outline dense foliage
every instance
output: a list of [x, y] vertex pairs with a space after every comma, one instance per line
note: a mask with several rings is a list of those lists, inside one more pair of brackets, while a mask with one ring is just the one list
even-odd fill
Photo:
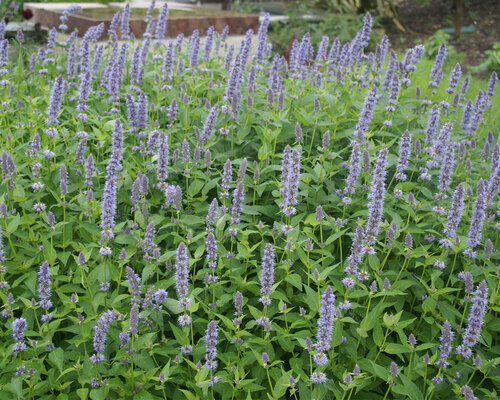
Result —
[[432, 68], [419, 64], [424, 50], [420, 45], [398, 58], [384, 37], [373, 53], [364, 54], [372, 28], [369, 14], [354, 40], [345, 43], [325, 37], [314, 50], [307, 33], [293, 44], [288, 60], [273, 54], [267, 42], [267, 17], [255, 37], [249, 32], [238, 49], [227, 43], [227, 33], [210, 30], [202, 42], [197, 31], [187, 39], [164, 40], [167, 8], [163, 8], [156, 29], [151, 21], [144, 39], [116, 40], [128, 36], [127, 14], [115, 17], [107, 42], [98, 42], [104, 26], [92, 27], [80, 42], [72, 34], [59, 43], [53, 30], [45, 47], [25, 55], [20, 32], [17, 42], [0, 41], [0, 70], [2, 155], [0, 293], [1, 301], [0, 398], [73, 399], [199, 399], [203, 398], [432, 399], [494, 397], [499, 385], [500, 329], [498, 202], [500, 148], [498, 143], [499, 95], [495, 95], [496, 75], [478, 91], [455, 65], [451, 74], [442, 72], [447, 48], [441, 45]]

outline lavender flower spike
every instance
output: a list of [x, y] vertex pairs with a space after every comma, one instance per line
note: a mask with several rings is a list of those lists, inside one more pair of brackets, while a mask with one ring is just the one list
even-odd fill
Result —
[[58, 123], [58, 118], [63, 95], [64, 85], [64, 76], [60, 75], [55, 79], [49, 104], [47, 124], [50, 126]]
[[177, 248], [176, 257], [176, 266], [175, 264], [176, 272], [176, 288], [178, 295], [180, 299], [187, 297], [188, 293], [189, 286], [188, 277], [188, 262], [186, 245], [182, 241]]
[[387, 159], [388, 150], [386, 148], [379, 151], [377, 163], [374, 171], [370, 194], [368, 196], [370, 203], [368, 207], [368, 218], [365, 231], [365, 245], [367, 249], [366, 252], [373, 254], [374, 250], [371, 248], [375, 243], [378, 234], [380, 222], [382, 218], [385, 190], [385, 183]]
[[475, 397], [472, 388], [466, 385], [465, 385], [460, 388], [460, 393], [464, 396], [464, 400], [477, 400], [477, 397]]
[[358, 265], [361, 264], [363, 255], [363, 249], [364, 229], [362, 225], [358, 224], [355, 232], [353, 242], [351, 248], [351, 254], [347, 259], [348, 263], [348, 267], [345, 268], [345, 273], [348, 275], [357, 275], [358, 271]]
[[273, 290], [272, 287], [274, 283], [274, 270], [275, 258], [273, 245], [269, 243], [265, 245], [264, 254], [262, 260], [262, 270], [260, 280], [261, 288], [260, 292], [262, 296], [259, 300], [263, 305], [267, 306], [271, 304], [270, 296]]
[[208, 140], [212, 134], [214, 128], [217, 121], [217, 117], [219, 112], [219, 108], [218, 103], [211, 108], [211, 109], [206, 119], [205, 124], [202, 131], [201, 138], [204, 142], [208, 141]]
[[366, 96], [362, 112], [360, 114], [359, 118], [358, 123], [356, 127], [355, 135], [358, 143], [362, 144], [365, 139], [365, 132], [367, 131], [373, 117], [374, 112], [377, 98], [377, 90], [376, 86], [373, 86]]
[[155, 34], [155, 38], [159, 40], [164, 39], [167, 25], [168, 9], [168, 4], [164, 3], [160, 11], [156, 28]]
[[206, 219], [206, 224], [209, 228], [214, 225], [214, 224], [218, 209], [218, 203], [216, 198], [214, 198], [210, 204]]
[[124, 40], [128, 40], [130, 37], [130, 4], [128, 3], [127, 2], [123, 10], [121, 25], [121, 39]]
[[443, 368], [448, 368], [449, 364], [447, 360], [451, 352], [452, 348], [452, 343], [454, 334], [452, 330], [451, 325], [448, 321], [445, 321], [442, 328], [442, 335], [440, 339], [441, 344], [440, 347], [440, 351], [441, 355], [440, 360], [436, 363]]
[[452, 144], [449, 144], [445, 151], [444, 156], [441, 167], [439, 181], [437, 188], [443, 193], [447, 192], [448, 189], [451, 182], [452, 176], [454, 170], [455, 164], [455, 150]]
[[[468, 244], [472, 249], [480, 244], [480, 242], [482, 235], [482, 230], [486, 216], [487, 194], [487, 185], [486, 181], [481, 178], [478, 182], [477, 189], [476, 200], [470, 225], [468, 239]], [[474, 259], [475, 253], [470, 248], [468, 252], [466, 249], [466, 255]]]
[[114, 218], [116, 211], [116, 195], [117, 193], [116, 176], [120, 167], [121, 149], [114, 152], [108, 161], [106, 180], [104, 186], [102, 201], [101, 223], [100, 226], [102, 230], [101, 233], [102, 239], [109, 240], [114, 237], [113, 230], [115, 225], [114, 222]]
[[94, 328], [93, 348], [96, 353], [91, 356], [91, 361], [95, 364], [101, 362], [105, 360], [103, 352], [104, 352], [107, 332], [111, 323], [118, 318], [119, 314], [116, 310], [109, 310], [102, 314]]
[[157, 260], [160, 256], [160, 250], [158, 245], [154, 242], [155, 230], [155, 225], [153, 221], [147, 225], [144, 238], [139, 244], [139, 248], [140, 247], [144, 254], [143, 259], [147, 261]]
[[318, 352], [325, 352], [331, 349], [331, 344], [333, 332], [333, 324], [334, 310], [335, 296], [330, 286], [328, 286], [323, 293], [321, 301], [320, 314], [320, 318], [318, 321], [318, 328], [316, 337], [317, 341], [315, 347]]
[[291, 150], [290, 146], [287, 145], [284, 150], [282, 165], [282, 187], [280, 191], [282, 195], [282, 200], [281, 207], [285, 216], [290, 216], [295, 214], [296, 210], [295, 206], [297, 203], [298, 188], [300, 179], [300, 155], [301, 157], [300, 149]]
[[401, 181], [406, 181], [407, 177], [404, 171], [406, 170], [411, 151], [411, 134], [407, 129], [401, 137], [400, 146], [400, 152], [398, 161], [396, 169], [397, 171], [395, 178]]
[[223, 189], [223, 193], [221, 195], [222, 198], [228, 197], [228, 190], [229, 190], [232, 179], [232, 169], [231, 160], [227, 159], [224, 165], [221, 184], [221, 188]]
[[165, 182], [168, 176], [169, 149], [167, 136], [161, 132], [158, 139], [158, 152], [157, 169], [157, 173], [158, 187], [163, 190], [166, 189], [167, 184]]
[[205, 242], [206, 246], [206, 258], [208, 263], [208, 267], [211, 269], [215, 269], [217, 266], [217, 245], [215, 237], [212, 228], [209, 228], [208, 231], [207, 237]]
[[440, 244], [447, 248], [451, 248], [455, 239], [457, 229], [462, 217], [463, 212], [464, 200], [464, 187], [462, 182], [456, 188], [452, 199], [452, 203], [450, 209], [448, 213], [448, 220], [445, 228], [442, 232], [449, 237], [440, 241]]
[[485, 316], [488, 304], [488, 287], [486, 282], [484, 279], [477, 287], [469, 316], [468, 325], [463, 337], [463, 341], [461, 345], [457, 347], [457, 353], [461, 355], [465, 358], [470, 358], [472, 355], [472, 349], [479, 339]]
[[244, 185], [242, 181], [239, 181], [233, 193], [233, 199], [231, 213], [231, 221], [230, 219], [231, 224], [238, 224], [240, 220], [240, 216], [242, 208], [244, 197]]
[[462, 74], [461, 66], [457, 62], [453, 69], [450, 76], [448, 87], [446, 90], [447, 93], [453, 93], [456, 88], [457, 88], [459, 80]]
[[49, 267], [49, 263], [45, 260], [39, 268], [38, 279], [39, 283], [40, 303], [40, 307], [47, 309], [51, 307], [52, 303], [50, 299], [51, 295], [51, 278]]
[[60, 192], [62, 197], [64, 197], [67, 193], [67, 183], [68, 177], [66, 168], [65, 164], [61, 164], [60, 169]]
[[217, 323], [215, 320], [211, 320], [208, 325], [206, 332], [205, 343], [206, 341], [206, 350], [205, 361], [206, 359], [205, 365], [207, 369], [211, 371], [217, 368], [217, 363], [216, 359], [217, 355], [217, 348], [216, 350], [218, 332], [217, 329]]
[[13, 334], [12, 332], [13, 337], [16, 342], [12, 349], [13, 353], [19, 352], [25, 350], [27, 346], [24, 341], [24, 334], [27, 324], [26, 320], [23, 318], [16, 318], [12, 323], [12, 328]]
[[[177, 248], [176, 257], [175, 271], [176, 288], [179, 299], [179, 305], [183, 307], [185, 311], [192, 302], [188, 297], [189, 284], [188, 265], [187, 249], [185, 244], [182, 241]], [[179, 317], [179, 324], [182, 326], [186, 326], [191, 324], [191, 318], [186, 313]]]
[[436, 56], [434, 64], [431, 71], [430, 78], [433, 80], [428, 85], [433, 88], [437, 88], [442, 80], [443, 74], [442, 68], [444, 63], [444, 61], [447, 56], [447, 49], [445, 44], [443, 43], [440, 47]]
[[352, 148], [351, 156], [350, 158], [349, 173], [346, 179], [346, 186], [343, 191], [344, 196], [342, 200], [344, 204], [349, 204], [352, 202], [352, 198], [349, 195], [355, 194], [355, 188], [356, 182], [358, 178], [360, 170], [360, 158], [361, 160], [360, 144], [355, 141], [351, 142]]
[[129, 281], [130, 289], [131, 293], [134, 298], [131, 303], [137, 302], [139, 300], [137, 298], [141, 296], [141, 292], [140, 279], [129, 266], [126, 267], [126, 272], [128, 283]]
[[437, 127], [439, 122], [440, 110], [438, 105], [434, 105], [431, 111], [428, 121], [425, 133], [426, 135], [426, 139], [425, 143], [430, 146], [432, 146], [435, 134], [436, 134]]

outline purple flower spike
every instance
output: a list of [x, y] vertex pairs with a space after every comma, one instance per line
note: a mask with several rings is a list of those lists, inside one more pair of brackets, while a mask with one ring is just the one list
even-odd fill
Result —
[[129, 266], [127, 266], [126, 269], [127, 280], [128, 280], [130, 286], [130, 290], [133, 297], [134, 297], [133, 302], [135, 302], [139, 300], [137, 298], [141, 296], [141, 291], [140, 280], [139, 278]]
[[461, 355], [465, 358], [469, 358], [472, 357], [472, 349], [477, 342], [479, 340], [488, 304], [488, 287], [486, 282], [484, 279], [477, 287], [469, 316], [467, 328], [463, 336], [463, 340], [461, 345], [457, 347], [457, 353]]
[[128, 40], [130, 37], [130, 4], [126, 3], [125, 7], [124, 7], [122, 16], [121, 25], [121, 39], [124, 40]]
[[210, 26], [207, 31], [206, 33], [206, 37], [202, 57], [205, 62], [209, 62], [211, 54], [213, 45], [214, 35], [215, 31], [214, 26]]
[[310, 379], [313, 384], [322, 384], [326, 383], [326, 374], [322, 372], [314, 372], [311, 376], [311, 378]]
[[374, 112], [377, 98], [377, 90], [376, 86], [373, 86], [366, 96], [362, 112], [360, 114], [359, 118], [358, 123], [356, 127], [355, 135], [358, 143], [362, 144], [365, 139], [365, 132], [367, 131], [373, 117]]
[[240, 221], [240, 216], [244, 199], [244, 185], [242, 181], [239, 181], [233, 193], [233, 199], [231, 211], [231, 219], [230, 221], [232, 225], [238, 224]]
[[280, 205], [285, 216], [290, 216], [296, 214], [296, 209], [298, 190], [300, 178], [300, 161], [301, 153], [300, 149], [292, 149], [288, 144], [284, 150], [283, 154], [281, 182], [282, 186], [280, 190], [282, 197], [282, 202]]
[[168, 176], [169, 149], [168, 143], [168, 139], [166, 135], [161, 133], [158, 139], [158, 151], [157, 170], [157, 174], [158, 186], [161, 190], [166, 188], [164, 181], [165, 182]]
[[271, 304], [270, 296], [273, 291], [272, 287], [274, 283], [274, 270], [275, 258], [273, 245], [269, 243], [265, 245], [264, 254], [262, 260], [262, 269], [260, 281], [261, 285], [261, 288], [260, 292], [262, 296], [259, 300], [262, 304], [266, 306]]
[[400, 181], [404, 181], [408, 178], [404, 172], [407, 168], [409, 159], [411, 152], [411, 134], [407, 129], [401, 137], [400, 146], [400, 152], [398, 161], [396, 169], [397, 171], [395, 178]]
[[219, 111], [219, 106], [220, 105], [216, 104], [211, 109], [206, 119], [205, 124], [202, 131], [201, 138], [204, 142], [207, 142], [211, 136], [216, 124]]
[[472, 249], [480, 244], [480, 241], [482, 237], [482, 230], [486, 216], [487, 196], [487, 185], [486, 181], [481, 178], [478, 182], [477, 189], [476, 200], [470, 225], [468, 239], [468, 244], [471, 249], [466, 250], [466, 255], [471, 256], [475, 255]]
[[224, 191], [221, 195], [223, 198], [228, 196], [228, 190], [229, 190], [232, 179], [232, 169], [231, 160], [227, 159], [224, 165], [222, 177], [221, 187]]
[[439, 85], [443, 77], [443, 73], [442, 69], [444, 61], [447, 56], [447, 49], [445, 44], [443, 43], [440, 47], [436, 56], [436, 58], [430, 74], [431, 81], [429, 82], [429, 86], [436, 89]]
[[316, 336], [317, 342], [315, 346], [318, 352], [325, 352], [331, 349], [331, 344], [333, 332], [334, 305], [335, 301], [335, 296], [330, 286], [328, 286], [323, 293], [321, 300], [320, 317], [318, 321], [317, 335]]
[[160, 256], [160, 250], [158, 245], [154, 242], [155, 230], [155, 225], [153, 221], [147, 225], [144, 238], [139, 244], [139, 246], [144, 254], [143, 259], [147, 261], [157, 260]]
[[464, 200], [464, 188], [463, 183], [460, 183], [455, 190], [452, 200], [452, 203], [449, 211], [448, 212], [448, 220], [445, 228], [443, 231], [444, 234], [448, 236], [448, 239], [442, 239], [440, 242], [444, 247], [451, 248], [456, 237], [456, 233], [457, 229], [462, 217], [463, 212]]
[[351, 204], [352, 200], [350, 195], [354, 194], [356, 189], [355, 188], [357, 180], [359, 176], [360, 168], [360, 162], [361, 158], [360, 145], [357, 141], [351, 142], [352, 150], [351, 154], [349, 167], [349, 171], [348, 175], [346, 179], [346, 186], [343, 190], [343, 194], [344, 196], [342, 200], [344, 204]]
[[453, 145], [449, 144], [445, 150], [440, 172], [439, 181], [437, 188], [442, 192], [445, 193], [447, 192], [451, 181], [455, 166], [455, 150]]
[[186, 245], [182, 241], [177, 248], [176, 262], [175, 266], [176, 270], [176, 287], [179, 298], [180, 299], [187, 297], [189, 288], [188, 275], [188, 262]]
[[55, 79], [53, 87], [48, 110], [48, 114], [47, 125], [51, 126], [59, 123], [58, 118], [61, 105], [64, 88], [64, 78], [61, 74]]
[[236, 311], [234, 315], [238, 316], [236, 317], [241, 317], [243, 314], [242, 310], [243, 308], [243, 296], [241, 292], [237, 291], [236, 292], [234, 298], [234, 303], [235, 309]]
[[348, 262], [348, 267], [344, 269], [347, 275], [358, 275], [358, 265], [361, 264], [363, 255], [363, 249], [364, 229], [362, 225], [358, 224], [355, 232], [353, 242], [351, 248], [351, 253], [347, 260]]
[[425, 132], [426, 136], [426, 140], [425, 143], [430, 146], [432, 146], [435, 134], [436, 134], [437, 127], [439, 123], [440, 111], [439, 107], [438, 105], [434, 105], [429, 116], [429, 117], [427, 125]]
[[460, 388], [460, 393], [464, 396], [464, 400], [477, 400], [477, 396], [476, 398], [473, 391], [469, 386], [465, 385]]
[[457, 87], [462, 73], [461, 67], [459, 63], [456, 63], [456, 64], [453, 69], [450, 76], [448, 87], [446, 90], [447, 94], [448, 93], [452, 94]]
[[384, 199], [385, 189], [385, 183], [387, 159], [388, 149], [383, 149], [378, 152], [377, 163], [373, 173], [373, 177], [370, 194], [368, 196], [370, 203], [368, 207], [368, 219], [366, 223], [365, 236], [366, 253], [373, 253], [372, 247], [375, 243], [378, 233], [381, 219], [382, 219]]
[[440, 339], [441, 344], [440, 347], [440, 351], [441, 355], [440, 359], [437, 363], [440, 367], [446, 368], [450, 365], [447, 360], [451, 352], [452, 347], [452, 343], [454, 334], [452, 330], [451, 325], [448, 321], [445, 321], [442, 328], [442, 335]]
[[214, 233], [213, 234], [213, 229], [209, 228], [208, 232], [205, 244], [206, 244], [206, 258], [208, 263], [208, 267], [211, 269], [215, 269], [217, 266], [217, 245]]
[[155, 38], [159, 40], [164, 39], [167, 26], [168, 10], [168, 4], [164, 3], [160, 11], [156, 28], [155, 34]]
[[12, 323], [13, 338], [16, 342], [12, 349], [13, 353], [19, 352], [25, 350], [27, 346], [24, 341], [24, 333], [26, 329], [27, 323], [24, 318], [16, 318]]
[[207, 227], [210, 227], [214, 225], [214, 224], [218, 209], [218, 203], [216, 198], [214, 198], [211, 203], [209, 207], [209, 209], [207, 213], [206, 222]]
[[217, 348], [216, 350], [218, 332], [217, 329], [217, 322], [213, 320], [209, 322], [206, 332], [205, 341], [206, 345], [205, 366], [209, 371], [213, 370], [217, 368], [217, 359], [216, 361], [217, 353]]
[[490, 77], [487, 90], [487, 95], [491, 98], [493, 97], [497, 83], [498, 79], [498, 75], [496, 71], [493, 71], [490, 76]]
[[396, 378], [398, 376], [399, 372], [399, 368], [397, 364], [393, 361], [392, 360], [390, 367], [390, 375], [392, 379]]
[[91, 361], [95, 364], [101, 362], [105, 360], [103, 352], [104, 352], [107, 333], [110, 326], [112, 322], [118, 318], [119, 314], [116, 310], [109, 310], [102, 314], [94, 328], [94, 332], [93, 345], [95, 353], [90, 357]]
[[52, 303], [50, 299], [51, 295], [51, 277], [49, 267], [49, 263], [45, 260], [39, 268], [38, 278], [39, 284], [40, 301], [39, 303], [41, 308], [48, 309], [52, 307]]

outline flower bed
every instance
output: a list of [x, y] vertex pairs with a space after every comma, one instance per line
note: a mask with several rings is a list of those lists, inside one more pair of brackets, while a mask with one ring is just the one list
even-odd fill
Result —
[[[162, 9], [156, 29], [149, 25], [143, 40], [117, 41], [117, 26], [126, 38], [130, 27], [127, 15], [118, 15], [108, 32], [109, 42], [97, 42], [104, 25], [88, 29], [78, 47], [73, 33], [65, 43], [56, 43], [53, 29], [46, 45], [29, 55], [20, 43], [0, 41], [2, 171], [0, 296], [2, 300], [0, 390], [5, 398], [117, 399], [286, 398], [309, 399], [485, 398], [499, 388], [495, 370], [499, 355], [498, 201], [500, 147], [497, 141], [499, 96], [495, 95], [496, 75], [475, 94], [457, 64], [450, 74], [443, 72], [447, 47], [442, 46], [430, 71], [421, 67], [422, 47], [417, 46], [398, 59], [384, 37], [374, 53], [364, 54], [372, 28], [369, 14], [360, 33], [348, 44], [326, 38], [313, 50], [308, 34], [293, 43], [288, 61], [273, 53], [265, 38], [269, 19], [265, 18], [255, 37], [250, 30], [238, 48], [227, 43], [227, 32], [211, 29], [203, 42], [198, 33], [164, 42], [167, 8]], [[8, 59], [9, 47], [18, 47], [19, 58]]]

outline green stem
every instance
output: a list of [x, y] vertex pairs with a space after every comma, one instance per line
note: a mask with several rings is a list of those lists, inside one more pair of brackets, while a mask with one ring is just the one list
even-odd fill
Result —
[[385, 400], [387, 397], [390, 390], [390, 386], [391, 388], [390, 384], [387, 389], [383, 398], [383, 400]]
[[272, 384], [269, 373], [269, 369], [267, 368], [265, 368], [266, 370], [267, 377], [269, 385], [273, 399], [276, 399], [276, 396], [275, 396]]
[[388, 335], [389, 331], [389, 326], [388, 328], [387, 326], [385, 335], [383, 341], [383, 342], [380, 347], [378, 352], [374, 360], [375, 363], [381, 353], [383, 348], [384, 348]]

